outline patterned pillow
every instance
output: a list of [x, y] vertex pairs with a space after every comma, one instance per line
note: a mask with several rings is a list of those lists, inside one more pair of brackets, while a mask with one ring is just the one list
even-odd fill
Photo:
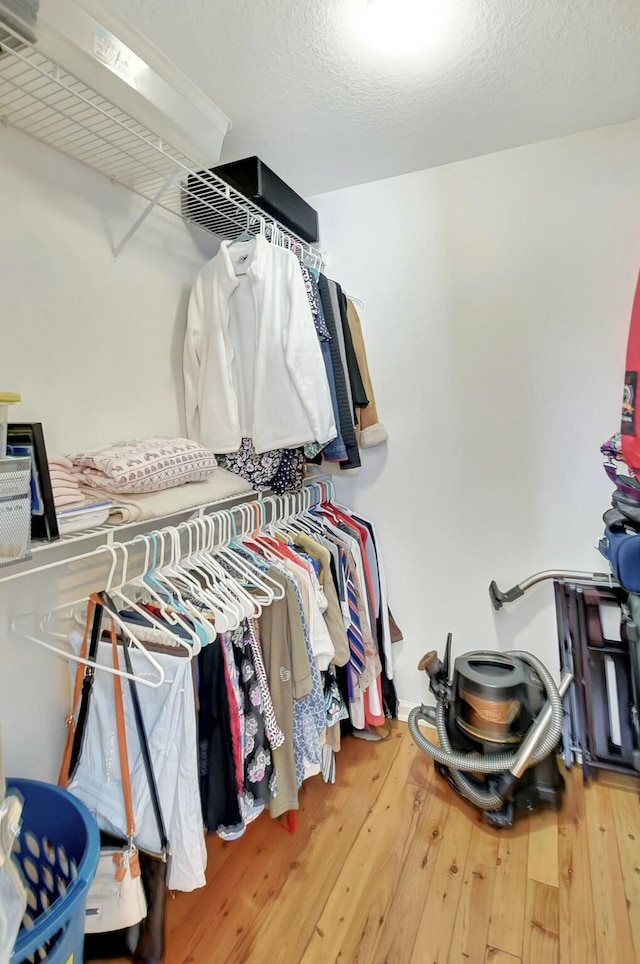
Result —
[[70, 456], [75, 466], [82, 474], [83, 484], [99, 488], [114, 493], [142, 493], [159, 491], [192, 482], [202, 481], [209, 477], [217, 465], [215, 456], [196, 442], [181, 438], [150, 437], [138, 440], [118, 442], [104, 448], [87, 451]]

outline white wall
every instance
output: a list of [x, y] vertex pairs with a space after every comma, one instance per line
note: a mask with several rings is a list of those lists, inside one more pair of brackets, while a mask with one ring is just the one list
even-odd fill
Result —
[[627, 329], [640, 256], [640, 121], [335, 192], [311, 199], [320, 212], [323, 248], [329, 252], [328, 272], [365, 303], [363, 323], [379, 409], [391, 436], [387, 447], [364, 452], [361, 474], [340, 484], [344, 499], [377, 519], [386, 555], [392, 607], [406, 639], [397, 650], [397, 689], [402, 700], [414, 703], [425, 697], [428, 685], [414, 667], [425, 650], [443, 647], [446, 633], [453, 630], [457, 652], [483, 647], [525, 647], [557, 667], [557, 647], [551, 588], [539, 588], [509, 609], [494, 615], [486, 590], [493, 577], [504, 590], [535, 571], [548, 568], [603, 569], [603, 562], [594, 548], [611, 491], [601, 466], [599, 446], [618, 426]]
[[[50, 454], [146, 434], [183, 433], [181, 357], [188, 294], [196, 272], [215, 253], [216, 243], [195, 228], [193, 235], [176, 219], [153, 213], [114, 265], [111, 252], [145, 206], [141, 200], [93, 172], [14, 130], [0, 129], [0, 391], [19, 391], [24, 401], [12, 410], [12, 420], [42, 421]], [[0, 717], [7, 773], [55, 779], [68, 704], [67, 665], [10, 632], [11, 615], [37, 609], [41, 576], [0, 585]]]
[[[332, 274], [367, 305], [363, 317], [380, 410], [392, 438], [385, 448], [364, 453], [365, 466], [358, 479], [342, 481], [343, 496], [377, 519], [387, 558], [393, 609], [406, 635], [396, 662], [400, 698], [415, 702], [427, 692], [414, 667], [423, 650], [442, 645], [447, 630], [455, 632], [458, 647], [524, 645], [554, 662], [555, 632], [548, 591], [540, 590], [494, 618], [485, 590], [492, 577], [504, 586], [546, 566], [598, 567], [594, 544], [609, 494], [597, 447], [617, 425], [627, 323], [640, 252], [640, 122], [500, 154], [316, 198]], [[25, 400], [15, 411], [15, 419], [42, 420], [51, 452], [148, 432], [181, 431], [180, 353], [186, 301], [194, 273], [215, 248], [174, 222], [154, 214], [114, 267], [110, 250], [140, 212], [140, 201], [93, 173], [14, 132], [0, 128], [0, 390], [21, 390]], [[37, 608], [39, 581], [27, 579], [0, 587], [0, 717], [8, 772], [54, 779], [64, 734], [66, 665], [9, 633], [10, 614]]]
[[114, 264], [112, 249], [134, 222], [146, 202], [96, 173], [16, 131], [0, 128], [0, 391], [20, 391], [24, 402], [11, 411], [12, 420], [43, 421], [48, 450], [53, 453], [153, 433], [182, 433], [181, 355], [188, 294], [196, 272], [215, 251], [216, 243], [195, 228], [192, 235], [178, 219], [154, 213]]

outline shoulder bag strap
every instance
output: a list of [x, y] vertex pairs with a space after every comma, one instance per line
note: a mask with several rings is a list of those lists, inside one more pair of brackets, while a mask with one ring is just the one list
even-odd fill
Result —
[[[125, 810], [127, 838], [132, 848], [135, 832], [131, 784], [128, 758], [121, 677], [114, 674], [113, 678], [115, 715], [121, 776]], [[112, 647], [113, 668], [119, 670], [118, 644], [114, 621], [110, 618], [110, 635]]]
[[[66, 785], [76, 768], [79, 760], [85, 733], [91, 693], [95, 674], [95, 665], [84, 667], [80, 696], [80, 704], [76, 723], [71, 727], [72, 737], [72, 743], [68, 766], [64, 772], [61, 769], [62, 785]], [[95, 664], [100, 636], [104, 609], [101, 599], [95, 595], [91, 595], [89, 602], [89, 607], [92, 612], [91, 619], [88, 612], [87, 624], [91, 623], [91, 632], [89, 645], [85, 656], [91, 663]], [[80, 688], [80, 677], [76, 674], [73, 700], [77, 702], [77, 695]], [[74, 715], [77, 707], [73, 706]]]
[[[81, 692], [83, 676], [87, 666], [81, 664], [77, 664], [70, 712], [65, 719], [67, 731], [58, 779], [58, 786], [65, 787], [68, 781], [72, 750], [76, 728], [75, 714], [76, 714]], [[86, 657], [89, 639], [95, 608], [95, 602], [90, 598], [87, 609], [87, 613], [83, 637], [79, 656], [85, 660]]]
[[[153, 808], [158, 829], [163, 860], [166, 862], [170, 854], [170, 844], [167, 836], [154, 772], [140, 702], [137, 684], [133, 679], [129, 683], [136, 726]], [[128, 648], [125, 643], [124, 650], [125, 664], [128, 672], [133, 675], [132, 665]]]

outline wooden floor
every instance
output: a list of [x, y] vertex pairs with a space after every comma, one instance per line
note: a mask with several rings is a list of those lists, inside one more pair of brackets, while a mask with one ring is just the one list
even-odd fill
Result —
[[375, 744], [347, 739], [338, 758], [338, 783], [330, 788], [314, 777], [302, 794], [298, 831], [293, 837], [263, 815], [239, 842], [209, 841], [208, 888], [170, 901], [167, 964], [222, 964], [228, 962], [331, 964], [336, 961], [387, 964], [553, 964], [632, 964], [640, 959], [640, 803], [636, 781], [596, 782], [585, 791], [577, 768], [569, 774], [562, 812], [540, 812], [506, 831], [493, 831], [435, 775], [430, 761], [415, 747], [404, 724], [396, 724], [388, 742]]

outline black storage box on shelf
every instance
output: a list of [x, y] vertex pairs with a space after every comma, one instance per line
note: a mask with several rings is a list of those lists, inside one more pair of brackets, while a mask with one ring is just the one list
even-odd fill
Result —
[[[319, 240], [318, 213], [257, 157], [253, 156], [211, 168], [212, 172], [246, 197], [267, 214], [308, 242], [313, 243]], [[202, 171], [197, 177], [189, 176], [185, 201], [190, 220], [200, 223], [223, 235], [228, 232], [238, 234], [230, 217], [225, 217], [224, 202], [220, 203], [220, 195], [216, 192], [207, 198], [207, 188], [202, 179], [206, 179], [208, 172]], [[221, 212], [213, 224], [210, 205]], [[199, 197], [205, 203], [199, 204]]]

